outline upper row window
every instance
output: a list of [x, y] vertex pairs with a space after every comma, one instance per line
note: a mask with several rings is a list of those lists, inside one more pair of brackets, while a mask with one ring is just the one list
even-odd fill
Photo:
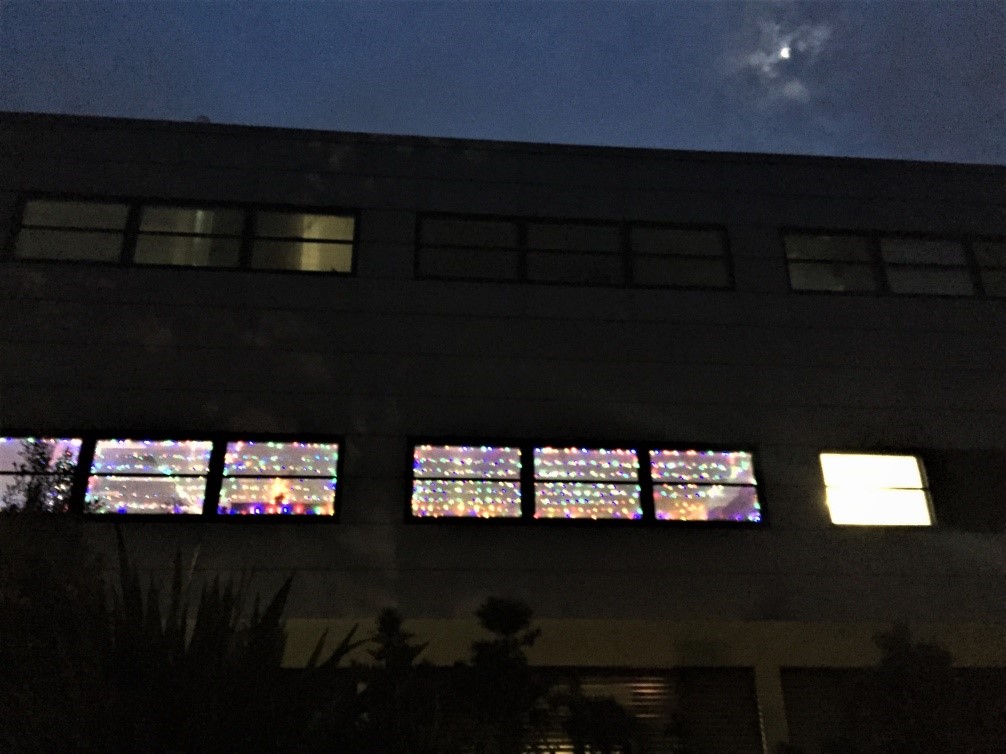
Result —
[[[339, 446], [333, 443], [211, 441], [0, 437], [0, 507], [62, 513], [74, 509], [97, 514], [202, 514], [317, 515], [334, 516]], [[83, 490], [83, 500], [73, 498], [76, 487]], [[86, 478], [77, 482], [77, 474], [86, 471]]]
[[24, 206], [13, 249], [15, 257], [27, 259], [69, 260], [200, 267], [267, 269], [346, 273], [351, 272], [355, 223], [354, 216], [226, 208], [49, 200], [28, 200]]
[[904, 294], [973, 296], [977, 295], [1006, 296], [1006, 241], [997, 240], [898, 236], [879, 236], [850, 234], [790, 233], [783, 236], [792, 287], [796, 290], [852, 292], [886, 292]]
[[433, 278], [623, 286], [730, 288], [731, 281], [725, 232], [719, 229], [630, 224], [422, 216], [418, 224], [417, 276]]
[[[751, 454], [742, 451], [648, 450], [613, 448], [422, 445], [414, 447], [411, 515], [422, 518], [642, 519], [693, 521], [760, 522], [762, 518]], [[522, 459], [532, 459], [528, 466]]]

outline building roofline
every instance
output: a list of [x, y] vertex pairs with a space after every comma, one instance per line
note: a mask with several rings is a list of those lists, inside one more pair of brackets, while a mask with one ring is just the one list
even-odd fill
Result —
[[414, 146], [451, 146], [458, 149], [471, 148], [499, 151], [544, 152], [563, 154], [603, 154], [652, 159], [777, 163], [782, 162], [793, 164], [826, 162], [836, 165], [864, 166], [873, 165], [894, 165], [988, 172], [1006, 172], [1006, 166], [982, 163], [965, 163], [881, 158], [729, 151], [689, 150], [643, 147], [611, 146], [462, 138], [371, 132], [344, 131], [191, 121], [183, 121], [37, 112], [7, 111], [0, 110], [0, 124], [14, 122], [68, 124], [95, 127], [137, 127], [148, 130], [239, 135], [266, 135], [293, 140], [329, 140], [345, 143], [407, 144]]

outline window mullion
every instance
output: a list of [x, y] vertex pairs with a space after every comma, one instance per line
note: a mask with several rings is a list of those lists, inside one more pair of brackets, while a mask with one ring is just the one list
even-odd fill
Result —
[[642, 517], [644, 521], [655, 521], [655, 506], [653, 494], [653, 484], [650, 465], [650, 452], [648, 448], [637, 448], [638, 472], [638, 482], [640, 489], [640, 505], [642, 509]]
[[214, 442], [209, 459], [208, 464], [202, 515], [207, 516], [216, 515], [218, 507], [222, 485], [227, 445], [227, 440], [219, 440]]
[[130, 204], [128, 212], [123, 237], [123, 244], [120, 259], [120, 263], [126, 265], [130, 265], [134, 264], [136, 247], [139, 233], [142, 205], [136, 204]]
[[254, 211], [250, 209], [246, 209], [242, 229], [241, 243], [239, 257], [239, 268], [246, 269], [251, 268], [252, 254], [252, 247], [254, 239], [255, 229], [255, 215]]
[[85, 499], [97, 441], [96, 437], [83, 437], [77, 459], [77, 463], [74, 472], [68, 504], [70, 513], [85, 513]]
[[533, 519], [535, 512], [535, 479], [534, 448], [533, 444], [520, 447], [521, 461], [520, 473], [521, 495], [521, 519]]

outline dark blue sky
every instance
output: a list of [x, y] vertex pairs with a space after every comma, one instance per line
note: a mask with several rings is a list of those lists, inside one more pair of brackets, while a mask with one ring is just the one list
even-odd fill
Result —
[[205, 114], [214, 122], [549, 142], [1006, 163], [1006, 3], [940, 0], [811, 2], [790, 1], [538, 2], [191, 2], [187, 1], [57, 2], [49, 0], [0, 0], [0, 109], [189, 120]]

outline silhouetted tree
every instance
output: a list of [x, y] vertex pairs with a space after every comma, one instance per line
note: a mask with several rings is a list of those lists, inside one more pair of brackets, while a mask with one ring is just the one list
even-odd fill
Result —
[[73, 455], [69, 448], [60, 449], [56, 441], [39, 438], [20, 438], [20, 462], [15, 467], [15, 475], [7, 477], [11, 482], [0, 499], [0, 509], [12, 512], [66, 512], [74, 469]]

